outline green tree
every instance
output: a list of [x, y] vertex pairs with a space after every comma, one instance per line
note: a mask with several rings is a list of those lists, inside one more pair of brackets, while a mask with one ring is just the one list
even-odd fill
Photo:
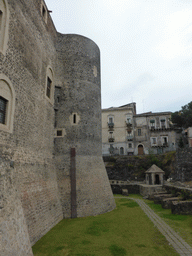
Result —
[[183, 149], [184, 145], [182, 137], [180, 137], [178, 145], [181, 149], [182, 147]]
[[174, 123], [176, 126], [185, 128], [192, 127], [192, 100], [191, 102], [183, 106], [182, 106], [180, 111], [175, 111], [177, 112], [172, 113], [171, 119], [172, 123]]

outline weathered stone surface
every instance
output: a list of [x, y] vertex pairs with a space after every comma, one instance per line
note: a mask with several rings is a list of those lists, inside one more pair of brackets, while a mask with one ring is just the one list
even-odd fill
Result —
[[172, 214], [177, 214], [188, 215], [192, 215], [192, 201], [183, 201], [179, 202], [172, 202], [171, 208]]
[[[44, 2], [40, 0], [3, 0], [9, 13], [8, 45], [5, 54], [0, 51], [0, 73], [10, 81], [14, 89], [15, 105], [13, 120], [13, 131], [6, 131], [0, 128], [0, 156], [3, 162], [8, 161], [15, 172], [14, 179], [14, 188], [0, 190], [3, 194], [3, 202], [8, 204], [13, 203], [13, 207], [4, 206], [0, 209], [2, 228], [4, 236], [2, 256], [13, 255], [30, 255], [31, 251], [28, 239], [32, 245], [63, 218], [71, 217], [71, 211], [70, 154], [70, 148], [76, 148], [77, 196], [77, 217], [100, 214], [114, 209], [115, 204], [101, 155], [101, 127], [100, 52], [98, 46], [88, 38], [76, 35], [61, 35], [56, 31], [48, 11]], [[47, 94], [47, 81], [50, 74], [52, 79], [50, 97]], [[62, 129], [62, 136], [57, 136], [57, 129]], [[6, 182], [6, 176], [1, 175], [2, 183]], [[21, 239], [21, 250], [17, 249], [20, 245], [16, 244]], [[5, 230], [8, 222], [10, 233]], [[45, 13], [42, 12], [42, 3], [45, 7]], [[73, 123], [73, 113], [77, 122]], [[55, 90], [55, 105], [54, 102], [54, 88]], [[9, 243], [9, 249], [5, 250]]]
[[[152, 194], [153, 196], [154, 192], [155, 194], [158, 193], [158, 194], [162, 192], [163, 191], [163, 187], [160, 185], [151, 185], [141, 184], [140, 187], [140, 193], [142, 196], [146, 196], [150, 198]], [[163, 193], [165, 193], [164, 191]]]
[[171, 198], [166, 198], [162, 199], [161, 203], [162, 207], [162, 208], [167, 209], [171, 209], [172, 202], [175, 201], [179, 201], [182, 199], [177, 197], [173, 197]]
[[162, 187], [162, 190], [160, 191], [154, 192], [149, 195], [148, 199], [150, 200], [154, 200], [154, 196], [157, 195], [165, 194], [167, 191], [165, 191]]
[[192, 180], [192, 148], [186, 148], [182, 149], [178, 149], [176, 153], [176, 158], [175, 169], [172, 176], [173, 176], [174, 180], [178, 180], [182, 182], [187, 181], [188, 181]]
[[111, 185], [112, 190], [114, 194], [122, 194], [122, 190], [125, 189], [127, 189], [129, 192], [129, 194], [139, 194], [139, 184], [131, 184], [127, 185]]
[[162, 168], [163, 171], [165, 171], [165, 178], [169, 177], [171, 172], [173, 172], [174, 168], [174, 166], [175, 152], [170, 152], [166, 154], [153, 155], [131, 156], [112, 156], [114, 157], [105, 156], [103, 157], [105, 164], [108, 176], [110, 180], [121, 180], [128, 181], [126, 180], [132, 181], [130, 180], [139, 181], [144, 181], [145, 179], [145, 171], [146, 171], [154, 164]]
[[122, 195], [128, 196], [129, 194], [128, 193], [128, 189], [122, 189]]
[[158, 195], [154, 195], [154, 203], [157, 204], [161, 204], [162, 200], [166, 198], [169, 198], [173, 196], [172, 194], [162, 194]]
[[10, 167], [10, 163], [8, 160], [0, 158], [0, 255], [5, 256], [13, 256], [11, 255], [20, 256], [33, 256], [32, 252], [29, 237], [28, 230], [25, 219], [22, 205], [20, 199], [19, 194], [15, 186], [15, 177], [17, 172], [18, 171]]

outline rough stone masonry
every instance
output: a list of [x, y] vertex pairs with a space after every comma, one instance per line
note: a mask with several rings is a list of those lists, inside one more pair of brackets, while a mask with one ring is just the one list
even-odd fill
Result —
[[[0, 256], [21, 256], [32, 255], [31, 246], [62, 219], [71, 217], [71, 209], [75, 206], [75, 216], [79, 217], [100, 214], [110, 211], [115, 208], [115, 204], [101, 154], [101, 117], [100, 72], [100, 52], [98, 46], [91, 40], [79, 35], [65, 35], [57, 33], [44, 0], [0, 0]], [[71, 168], [71, 149], [76, 149], [73, 161], [75, 168]], [[70, 179], [75, 176], [75, 183]], [[70, 172], [75, 170], [75, 175]], [[73, 187], [73, 194], [70, 188]]]

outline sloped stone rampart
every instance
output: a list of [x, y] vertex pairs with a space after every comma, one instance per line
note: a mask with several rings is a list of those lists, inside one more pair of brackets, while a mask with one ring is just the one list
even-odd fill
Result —
[[15, 177], [17, 172], [16, 168], [10, 167], [10, 161], [0, 158], [0, 256], [32, 256], [33, 254], [31, 248], [29, 236], [25, 218], [22, 205], [20, 199], [18, 191], [15, 186]]

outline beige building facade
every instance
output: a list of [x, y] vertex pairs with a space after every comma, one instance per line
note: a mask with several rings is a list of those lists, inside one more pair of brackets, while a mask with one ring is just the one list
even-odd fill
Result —
[[189, 147], [192, 147], [192, 127], [189, 127], [187, 130], [187, 135], [188, 143]]
[[174, 129], [170, 120], [171, 116], [171, 112], [161, 112], [155, 113], [149, 112], [140, 114], [136, 114], [136, 103], [131, 103], [126, 105], [115, 108], [102, 109], [102, 151], [103, 155], [132, 155], [155, 154], [159, 154], [171, 151], [176, 150], [176, 145], [177, 135]]
[[113, 108], [103, 109], [102, 112], [102, 151], [103, 155], [122, 155], [133, 154], [134, 152], [134, 148], [133, 139], [134, 135], [133, 126], [133, 117], [135, 113], [136, 115], [136, 105], [135, 103], [131, 103], [124, 106]]

